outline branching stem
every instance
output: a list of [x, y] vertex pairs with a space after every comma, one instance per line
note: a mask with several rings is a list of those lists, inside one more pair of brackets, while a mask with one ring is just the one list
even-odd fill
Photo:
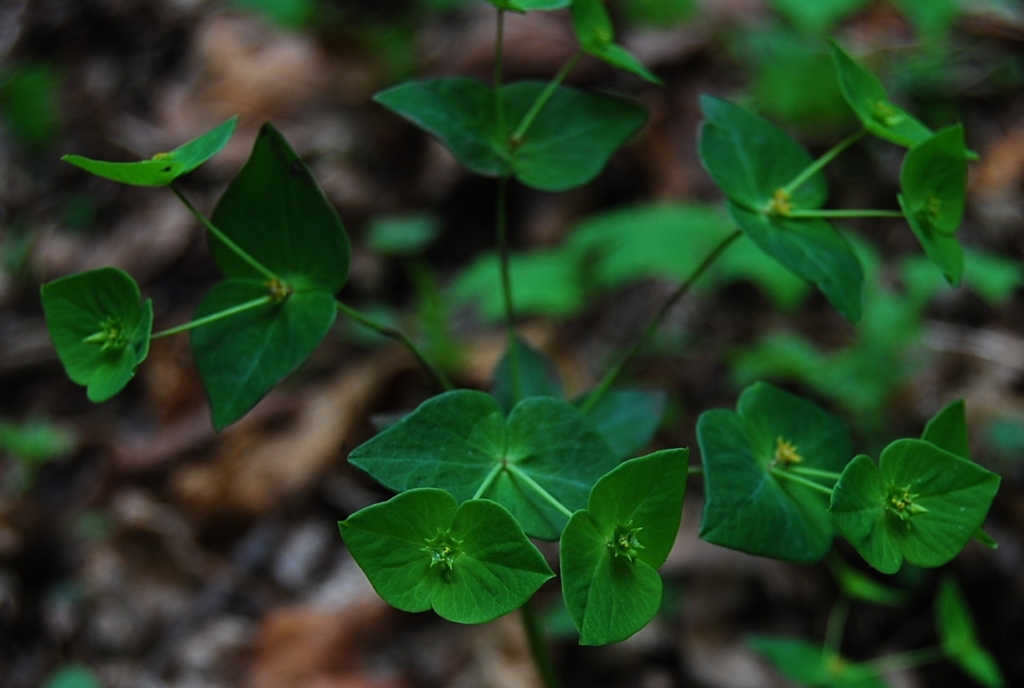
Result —
[[480, 499], [486, 492], [504, 468], [503, 463], [498, 463], [490, 471], [474, 494], [472, 499]]
[[268, 295], [238, 305], [168, 329], [151, 335], [151, 339], [158, 339], [194, 329], [265, 305], [273, 302], [274, 298]]
[[504, 467], [511, 474], [525, 483], [533, 489], [546, 501], [553, 506], [568, 518], [572, 517], [573, 513], [522, 470], [512, 463], [507, 463]]
[[904, 218], [903, 212], [896, 210], [866, 209], [853, 209], [845, 210], [841, 209], [825, 210], [795, 209], [784, 213], [782, 217], [790, 219], [812, 219], [816, 218], [827, 219], [886, 218]]
[[856, 142], [866, 134], [866, 130], [862, 128], [837, 144], [812, 163], [789, 182], [782, 190], [786, 196], [791, 196], [797, 189], [831, 162], [841, 153]]
[[568, 76], [584, 55], [583, 51], [577, 51], [566, 63], [534, 101], [515, 130], [511, 135], [509, 141], [513, 146], [519, 145], [522, 141], [533, 122], [561, 84]]
[[832, 489], [820, 484], [793, 474], [788, 469], [776, 468], [771, 468], [769, 472], [778, 477], [815, 490], [824, 494], [831, 496]]
[[511, 380], [513, 406], [522, 399], [522, 383], [519, 350], [515, 328], [515, 317], [510, 269], [510, 260], [507, 231], [507, 192], [508, 178], [503, 176], [498, 181], [496, 228], [507, 335], [508, 343], [509, 369]]

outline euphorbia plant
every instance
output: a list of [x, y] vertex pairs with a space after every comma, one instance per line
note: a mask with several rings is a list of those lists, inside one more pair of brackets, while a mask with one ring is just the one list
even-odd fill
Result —
[[[879, 463], [854, 453], [846, 424], [806, 400], [761, 382], [742, 392], [736, 411], [708, 410], [697, 423], [702, 465], [690, 467], [688, 449], [668, 449], [631, 459], [650, 440], [664, 404], [659, 394], [614, 388], [614, 383], [672, 307], [741, 233], [791, 271], [817, 286], [846, 319], [857, 321], [862, 309], [862, 269], [856, 254], [832, 220], [844, 218], [906, 218], [927, 253], [952, 283], [960, 279], [963, 257], [954, 235], [963, 213], [968, 156], [959, 126], [933, 133], [890, 102], [878, 80], [835, 45], [834, 56], [839, 82], [864, 127], [816, 160], [779, 128], [733, 103], [704, 96], [700, 154], [706, 169], [724, 193], [737, 229], [710, 249], [593, 389], [572, 401], [561, 398], [561, 383], [547, 359], [517, 339], [507, 247], [506, 187], [510, 178], [542, 191], [562, 191], [588, 183], [646, 119], [643, 107], [626, 99], [581, 91], [561, 85], [584, 52], [652, 81], [657, 79], [614, 40], [605, 7], [597, 0], [575, 0], [570, 10], [581, 48], [550, 83], [502, 83], [502, 32], [504, 12], [563, 9], [569, 0], [491, 0], [499, 11], [494, 84], [458, 77], [409, 82], [381, 92], [376, 101], [439, 138], [468, 169], [497, 179], [497, 232], [509, 349], [495, 372], [492, 393], [454, 388], [408, 337], [336, 299], [347, 279], [350, 249], [345, 229], [308, 170], [273, 125], [264, 125], [248, 161], [206, 219], [173, 183], [217, 152], [233, 130], [233, 120], [168, 154], [133, 164], [104, 163], [69, 155], [69, 162], [117, 182], [170, 188], [209, 231], [210, 250], [225, 279], [208, 292], [190, 323], [152, 334], [152, 308], [126, 273], [109, 268], [59, 279], [41, 290], [48, 324], [68, 374], [99, 402], [127, 385], [152, 339], [187, 331], [218, 430], [237, 420], [278, 382], [304, 361], [329, 331], [338, 312], [405, 343], [445, 391], [350, 453], [349, 461], [398, 495], [349, 516], [339, 527], [352, 554], [382, 598], [404, 611], [433, 610], [452, 622], [481, 623], [522, 607], [535, 656], [549, 686], [558, 685], [528, 600], [555, 573], [530, 538], [560, 542], [561, 591], [583, 644], [617, 643], [647, 625], [660, 606], [662, 584], [657, 569], [665, 562], [678, 530], [688, 473], [703, 473], [706, 502], [700, 535], [716, 544], [787, 561], [811, 563], [821, 560], [841, 533], [876, 570], [894, 572], [905, 558], [920, 566], [939, 566], [955, 556], [982, 525], [1000, 479], [967, 456], [963, 404], [954, 403], [932, 420], [921, 439], [899, 440], [884, 450]], [[910, 148], [904, 163], [898, 209], [828, 210], [824, 166], [868, 132]]]

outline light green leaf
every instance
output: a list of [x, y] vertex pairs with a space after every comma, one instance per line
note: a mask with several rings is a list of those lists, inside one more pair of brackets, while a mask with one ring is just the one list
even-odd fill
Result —
[[[651, 441], [661, 423], [666, 404], [666, 396], [664, 392], [629, 389], [610, 389], [587, 415], [618, 457], [622, 459], [629, 458], [645, 448]], [[586, 393], [579, 396], [573, 403], [580, 406], [587, 398]]]
[[541, 554], [529, 540], [512, 515], [500, 505], [488, 500], [472, 500], [459, 504], [450, 494], [438, 489], [414, 489], [399, 495], [386, 502], [365, 508], [339, 523], [342, 535], [353, 557], [366, 574], [374, 588], [385, 601], [403, 611], [418, 612], [433, 608], [442, 618], [459, 623], [485, 623], [522, 606], [543, 583], [554, 576]]
[[59, 669], [43, 684], [43, 688], [102, 688], [102, 684], [93, 671], [84, 665], [72, 664], [74, 665], [66, 665]]
[[138, 285], [128, 274], [117, 268], [108, 267], [68, 276], [43, 285], [41, 289], [42, 304], [48, 329], [58, 355], [70, 379], [76, 383], [87, 387], [87, 395], [92, 402], [102, 402], [117, 394], [134, 376], [136, 368], [148, 355], [153, 318], [152, 301], [142, 302]]
[[438, 219], [433, 215], [424, 213], [404, 216], [378, 218], [371, 223], [367, 239], [367, 248], [380, 255], [395, 256], [406, 256], [422, 253], [438, 236], [440, 229]]
[[779, 475], [793, 466], [832, 471], [842, 470], [852, 452], [849, 434], [843, 423], [806, 400], [764, 383], [758, 383], [744, 390], [739, 400], [736, 413], [726, 410], [707, 411], [699, 418], [697, 430], [702, 456], [706, 501], [700, 529], [701, 538], [712, 543], [758, 555], [801, 563], [811, 563], [820, 560], [830, 549], [835, 529], [826, 512], [827, 495]]
[[90, 173], [114, 181], [130, 185], [154, 187], [168, 185], [179, 177], [192, 171], [218, 153], [228, 142], [235, 129], [238, 117], [233, 117], [210, 131], [167, 153], [160, 153], [148, 160], [126, 163], [118, 163], [94, 160], [76, 155], [64, 155], [62, 159]]
[[[998, 254], [966, 248], [964, 252], [964, 267], [962, 285], [976, 294], [993, 308], [1001, 308], [1024, 283], [1024, 268], [1020, 262]], [[902, 261], [900, 276], [907, 292], [915, 299], [923, 303], [951, 288], [930, 259], [919, 256], [910, 256]]]
[[772, 0], [772, 4], [776, 11], [802, 32], [814, 35], [823, 35], [829, 32], [835, 25], [860, 11], [868, 4], [870, 0]]
[[[539, 351], [521, 339], [517, 338], [518, 365], [521, 382], [521, 398], [544, 396], [561, 399], [563, 395], [561, 378], [556, 364]], [[492, 394], [498, 402], [503, 413], [508, 413], [515, 405], [513, 392], [512, 369], [510, 361], [511, 351], [507, 350], [494, 370], [491, 385]]]
[[632, 73], [652, 83], [660, 84], [661, 80], [647, 69], [638, 59], [623, 47], [614, 42], [614, 27], [602, 0], [573, 0], [571, 7], [571, 14], [574, 30], [583, 51], [600, 59], [615, 67]]
[[[512, 254], [509, 263], [514, 309], [518, 315], [536, 315], [552, 317], [568, 317], [581, 311], [586, 303], [580, 276], [579, 257], [572, 252], [559, 250]], [[453, 286], [453, 297], [461, 303], [471, 302], [477, 304], [482, 317], [490, 321], [499, 321], [504, 317], [505, 311], [499, 259], [495, 253], [481, 255], [459, 274]]]
[[406, 83], [376, 94], [375, 100], [440, 139], [460, 162], [475, 173], [492, 177], [512, 175], [528, 186], [545, 191], [562, 191], [582, 185], [596, 177], [613, 153], [645, 123], [647, 113], [639, 105], [622, 99], [582, 92], [566, 87], [559, 87], [537, 116], [523, 138], [514, 144], [509, 136], [547, 85], [542, 82], [519, 82], [503, 86], [504, 118], [499, 118], [495, 90], [481, 81], [463, 77]]
[[908, 597], [904, 591], [883, 585], [844, 562], [837, 557], [832, 557], [827, 560], [830, 570], [843, 594], [851, 599], [869, 603], [895, 607], [904, 606]]
[[70, 453], [77, 445], [78, 441], [75, 433], [43, 418], [16, 423], [0, 420], [0, 453], [14, 458], [26, 466], [36, 466]]
[[967, 460], [922, 440], [904, 439], [891, 444], [883, 451], [878, 467], [868, 456], [860, 455], [849, 464], [834, 488], [830, 510], [839, 530], [871, 566], [884, 573], [896, 573], [905, 559], [916, 566], [933, 567], [943, 565], [958, 554], [982, 524], [999, 486], [999, 476]]
[[491, 499], [507, 507], [531, 537], [556, 541], [567, 520], [565, 513], [551, 502], [552, 498], [571, 512], [583, 507], [594, 483], [618, 463], [616, 456], [588, 419], [568, 402], [548, 397], [524, 398], [504, 420], [495, 398], [473, 390], [457, 390], [429, 399], [408, 416], [350, 453], [349, 461], [392, 490], [401, 491], [419, 487], [438, 487], [451, 493], [459, 502], [475, 497]]
[[857, 665], [839, 656], [826, 654], [821, 647], [803, 640], [786, 638], [754, 635], [748, 639], [748, 645], [755, 651], [764, 656], [785, 676], [795, 682], [802, 685], [825, 688], [888, 688], [888, 684], [883, 680], [872, 673], [869, 668]]
[[951, 661], [977, 682], [989, 688], [1000, 688], [1006, 684], [996, 660], [978, 643], [975, 625], [957, 584], [952, 577], [945, 577], [939, 586], [935, 607], [935, 619], [944, 654]]
[[562, 534], [560, 555], [564, 600], [579, 632], [582, 645], [601, 645], [624, 640], [646, 626], [656, 613], [661, 603], [662, 583], [657, 571], [667, 558], [678, 532], [687, 476], [688, 450], [675, 448], [625, 462], [598, 481], [589, 497], [587, 509], [575, 513]]
[[963, 399], [958, 399], [946, 405], [927, 423], [922, 435], [921, 439], [931, 443], [940, 448], [967, 460], [971, 459], [967, 428], [965, 404]]
[[[296, 291], [283, 299], [191, 330], [191, 344], [196, 364], [210, 402], [213, 426], [219, 430], [235, 422], [251, 409], [268, 391], [305, 361], [330, 330], [337, 312], [333, 296], [323, 291]], [[202, 300], [195, 313], [197, 319], [267, 296], [268, 288], [265, 282], [252, 279], [229, 279], [214, 286]]]

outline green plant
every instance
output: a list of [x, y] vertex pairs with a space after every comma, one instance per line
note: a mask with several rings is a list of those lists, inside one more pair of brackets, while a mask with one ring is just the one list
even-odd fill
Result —
[[[232, 120], [169, 154], [138, 163], [114, 164], [69, 157], [70, 163], [125, 184], [168, 186], [209, 231], [211, 254], [226, 278], [208, 292], [190, 323], [152, 334], [152, 309], [128, 274], [109, 268], [64, 278], [41, 288], [47, 322], [69, 375], [98, 402], [125, 387], [155, 338], [187, 331], [218, 430], [235, 421], [310, 354], [329, 331], [338, 312], [405, 344], [445, 390], [350, 453], [349, 461], [399, 495], [350, 515], [339, 527], [352, 555], [383, 599], [406, 612], [428, 610], [460, 623], [481, 623], [521, 607], [538, 665], [549, 687], [558, 685], [529, 599], [554, 573], [531, 539], [559, 541], [562, 597], [584, 645], [621, 641], [646, 625], [658, 611], [663, 587], [659, 574], [679, 526], [688, 474], [703, 474], [706, 501], [700, 532], [705, 540], [755, 554], [806, 564], [822, 560], [841, 533], [876, 570], [893, 573], [903, 561], [934, 567], [953, 559], [972, 536], [991, 542], [980, 530], [1000, 480], [968, 457], [963, 403], [954, 402], [931, 420], [922, 438], [897, 440], [883, 450], [880, 463], [854, 452], [846, 424], [803, 398], [761, 382], [742, 392], [736, 410], [707, 410], [697, 423], [702, 465], [688, 466], [689, 451], [678, 447], [631, 459], [650, 441], [665, 401], [657, 394], [613, 387], [670, 310], [742, 236], [780, 265], [818, 288], [846, 319], [858, 322], [863, 312], [864, 270], [852, 244], [831, 222], [843, 218], [905, 218], [930, 258], [952, 284], [961, 279], [963, 254], [954, 234], [964, 209], [968, 152], [959, 125], [933, 132], [890, 101], [879, 81], [835, 44], [831, 49], [841, 91], [863, 127], [816, 160], [778, 127], [740, 106], [705, 95], [700, 159], [727, 199], [728, 215], [739, 229], [722, 228], [720, 214], [681, 281], [630, 348], [618, 355], [594, 389], [567, 401], [547, 359], [518, 340], [507, 232], [507, 186], [510, 178], [544, 192], [586, 185], [647, 118], [643, 107], [626, 99], [581, 91], [561, 85], [584, 51], [652, 82], [657, 79], [614, 41], [610, 19], [599, 0], [575, 0], [570, 8], [581, 48], [550, 83], [502, 82], [502, 41], [505, 12], [564, 8], [569, 0], [493, 0], [498, 17], [494, 84], [459, 77], [407, 82], [376, 95], [376, 101], [440, 139], [469, 170], [497, 179], [497, 266], [509, 349], [494, 374], [493, 393], [453, 388], [444, 373], [402, 332], [368, 317], [335, 298], [347, 281], [350, 249], [345, 230], [303, 163], [271, 124], [262, 127], [249, 160], [206, 219], [174, 185], [174, 180], [216, 154], [232, 131]], [[829, 192], [822, 168], [867, 133], [909, 148], [901, 177], [900, 209], [823, 210]], [[386, 250], [421, 244], [406, 228], [383, 237]], [[642, 254], [625, 272], [658, 268]]]

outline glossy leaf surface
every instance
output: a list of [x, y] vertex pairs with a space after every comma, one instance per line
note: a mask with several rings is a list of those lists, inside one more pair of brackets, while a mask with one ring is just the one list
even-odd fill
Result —
[[834, 490], [830, 509], [839, 530], [871, 566], [884, 573], [896, 573], [905, 559], [916, 566], [935, 567], [944, 564], [959, 553], [981, 525], [998, 490], [999, 476], [967, 460], [922, 440], [904, 439], [892, 443], [883, 451], [878, 466], [866, 455], [857, 456], [844, 471]]
[[61, 159], [93, 174], [114, 181], [130, 185], [154, 187], [168, 185], [179, 177], [192, 171], [218, 153], [229, 141], [235, 129], [238, 117], [233, 117], [210, 131], [167, 153], [161, 153], [148, 160], [125, 163], [110, 162], [94, 160], [76, 155], [65, 155]]
[[563, 595], [572, 618], [580, 633], [580, 644], [599, 645], [623, 641], [644, 627], [653, 618], [661, 603], [662, 583], [657, 571], [667, 558], [678, 532], [686, 484], [688, 449], [662, 451], [625, 462], [600, 479], [593, 488], [586, 510], [576, 511], [562, 535], [560, 555]]
[[406, 83], [376, 94], [375, 100], [440, 139], [458, 160], [473, 172], [486, 176], [513, 175], [527, 186], [546, 191], [560, 191], [583, 185], [596, 177], [613, 153], [645, 123], [647, 113], [639, 105], [622, 99], [587, 93], [566, 87], [558, 88], [517, 145], [513, 145], [508, 138], [547, 84], [540, 82], [519, 82], [503, 86], [504, 117], [499, 117], [494, 89], [480, 81], [463, 77], [456, 77]]
[[982, 647], [978, 641], [974, 622], [957, 584], [953, 578], [947, 577], [940, 584], [935, 606], [935, 615], [936, 625], [945, 656], [980, 684], [992, 688], [1001, 688], [1005, 681], [999, 668], [993, 657]]
[[367, 507], [339, 523], [342, 535], [353, 557], [366, 574], [374, 588], [385, 601], [403, 611], [420, 612], [433, 608], [442, 618], [459, 623], [485, 623], [522, 606], [543, 583], [554, 576], [543, 557], [508, 511], [490, 500], [472, 500], [459, 504], [450, 494], [438, 489], [415, 489], [396, 496], [386, 502]]
[[[331, 294], [320, 291], [296, 291], [279, 303], [270, 303], [191, 330], [191, 345], [196, 363], [210, 402], [214, 428], [219, 430], [238, 420], [284, 377], [295, 370], [316, 348], [330, 329], [336, 317], [336, 305]], [[195, 313], [197, 319], [261, 298], [268, 294], [267, 283], [252, 279], [229, 279], [214, 286], [202, 300]]]
[[544, 396], [521, 400], [505, 420], [496, 400], [490, 395], [470, 390], [457, 390], [429, 399], [404, 419], [354, 450], [348, 460], [385, 486], [398, 492], [419, 487], [438, 487], [451, 493], [460, 503], [475, 496], [495, 500], [512, 513], [531, 537], [557, 540], [568, 518], [531, 484], [530, 480], [572, 512], [585, 506], [591, 488], [598, 479], [618, 464], [617, 458], [589, 420], [568, 402]]
[[850, 435], [843, 423], [806, 400], [764, 383], [758, 383], [744, 390], [737, 404], [737, 412], [711, 409], [700, 416], [697, 428], [702, 457], [706, 501], [701, 523], [700, 537], [708, 542], [762, 556], [802, 563], [817, 562], [829, 551], [836, 529], [826, 512], [828, 497], [813, 489], [778, 476], [777, 472], [789, 470], [789, 465], [831, 471], [840, 471], [852, 455]]
[[123, 389], [135, 373], [136, 368], [148, 355], [153, 318], [152, 301], [142, 302], [139, 288], [132, 277], [118, 268], [107, 267], [68, 276], [42, 285], [41, 298], [48, 330], [59, 358], [71, 380], [86, 387], [89, 399], [94, 402], [105, 401]]
[[614, 27], [603, 0], [573, 0], [571, 8], [572, 24], [578, 40], [583, 51], [598, 58], [615, 67], [627, 71], [652, 83], [660, 84], [661, 80], [651, 72], [632, 54], [622, 46], [614, 42]]

